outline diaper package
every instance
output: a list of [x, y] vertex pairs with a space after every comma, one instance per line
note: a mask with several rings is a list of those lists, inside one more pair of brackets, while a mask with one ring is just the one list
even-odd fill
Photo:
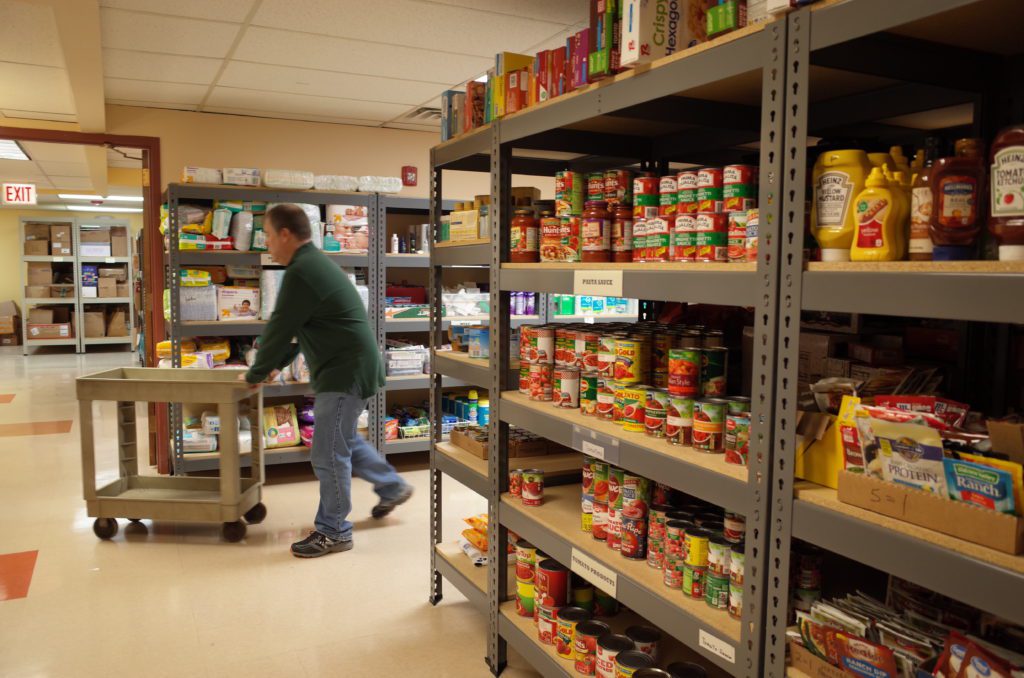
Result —
[[314, 184], [314, 176], [312, 172], [294, 170], [272, 169], [266, 169], [263, 174], [263, 180], [264, 186], [271, 188], [303, 190], [313, 188]]
[[263, 412], [264, 434], [267, 448], [284, 447], [298, 445], [300, 441], [296, 411], [294, 404], [288, 403], [265, 407]]
[[241, 251], [247, 251], [252, 247], [253, 231], [253, 216], [252, 212], [244, 211], [234, 212], [231, 218], [230, 229], [230, 236], [234, 242], [235, 249]]

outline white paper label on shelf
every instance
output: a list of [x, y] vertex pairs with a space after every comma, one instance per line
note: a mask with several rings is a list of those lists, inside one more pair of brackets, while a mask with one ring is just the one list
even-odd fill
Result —
[[105, 259], [105, 263], [112, 264], [112, 263], [116, 263], [116, 258], [114, 257], [106, 257]]
[[57, 263], [63, 263], [64, 261], [64, 257], [62, 256], [55, 256], [54, 258], [53, 256], [53, 261]]
[[735, 647], [732, 645], [716, 637], [702, 629], [699, 629], [699, 646], [711, 653], [731, 663], [735, 663]]
[[573, 447], [587, 455], [615, 464], [619, 463], [620, 456], [619, 451], [619, 441], [611, 437], [573, 424]]
[[596, 271], [580, 270], [574, 270], [573, 294], [577, 295], [590, 296], [601, 296], [622, 297], [623, 281], [623, 271], [601, 270]]
[[617, 573], [580, 550], [573, 548], [571, 554], [571, 571], [579, 575], [612, 597], [617, 597]]
[[273, 260], [272, 255], [268, 253], [260, 254], [260, 259], [261, 265], [266, 266], [277, 265], [275, 261]]

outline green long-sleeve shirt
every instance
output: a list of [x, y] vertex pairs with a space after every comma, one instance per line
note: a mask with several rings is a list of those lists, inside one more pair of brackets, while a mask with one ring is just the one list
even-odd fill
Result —
[[[297, 250], [287, 267], [272, 316], [261, 336], [256, 360], [247, 373], [246, 380], [254, 384], [263, 381], [275, 369], [280, 369], [292, 361], [301, 350], [309, 366], [314, 392], [352, 392], [368, 399], [386, 384], [383, 367], [363, 302], [348, 277], [316, 247], [308, 242]], [[292, 342], [293, 336], [299, 340], [297, 345]]]

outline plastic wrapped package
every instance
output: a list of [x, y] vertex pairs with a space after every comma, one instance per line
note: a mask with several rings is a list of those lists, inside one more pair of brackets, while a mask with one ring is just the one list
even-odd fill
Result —
[[182, 183], [222, 184], [222, 175], [221, 170], [214, 168], [208, 168], [193, 166], [184, 166], [182, 174]]
[[253, 235], [253, 213], [246, 211], [234, 212], [231, 218], [229, 235], [233, 239], [235, 249], [241, 251], [247, 251], [251, 248]]
[[367, 176], [359, 176], [359, 191], [364, 192], [399, 193], [402, 187], [402, 183], [400, 177]]
[[261, 278], [261, 317], [266, 320], [270, 320], [282, 284], [285, 271], [282, 269], [268, 269], [263, 271]]
[[185, 269], [180, 269], [180, 275], [179, 284], [183, 287], [203, 287], [211, 285], [213, 282], [211, 272], [206, 270], [189, 268]]
[[263, 185], [270, 188], [289, 189], [311, 189], [314, 185], [314, 176], [312, 172], [294, 170], [272, 169], [266, 169], [263, 174]]
[[313, 424], [315, 420], [314, 414], [315, 400], [311, 397], [306, 397], [303, 402], [298, 411], [298, 418], [301, 424]]
[[217, 295], [217, 286], [211, 285], [200, 287], [182, 287], [179, 292], [180, 306], [181, 321], [214, 321], [218, 319]]
[[212, 218], [211, 233], [215, 238], [222, 239], [229, 237], [231, 234], [232, 213], [226, 209], [215, 209], [212, 213]]
[[266, 237], [263, 228], [263, 222], [264, 216], [255, 214], [253, 216], [253, 230], [252, 241], [250, 249], [253, 251], [266, 251]]
[[263, 426], [266, 444], [267, 448], [285, 447], [299, 444], [300, 439], [298, 429], [298, 425], [295, 407], [292, 403], [265, 406], [263, 414]]
[[256, 187], [260, 186], [260, 170], [255, 168], [222, 168], [222, 180], [224, 184]]
[[199, 206], [186, 204], [178, 206], [178, 225], [179, 231], [183, 233], [206, 234], [210, 234], [212, 229], [211, 216], [211, 211], [207, 208]]
[[[219, 415], [216, 411], [208, 410], [201, 413], [202, 431], [208, 435], [220, 435], [220, 419]], [[239, 431], [249, 430], [251, 425], [248, 418], [239, 415], [237, 425]]]
[[199, 350], [203, 352], [209, 352], [213, 357], [214, 364], [223, 364], [230, 358], [231, 352], [229, 340], [217, 337], [199, 338]]
[[201, 350], [188, 353], [182, 353], [181, 360], [181, 367], [188, 369], [213, 369], [215, 365], [214, 354], [211, 352]]
[[[157, 343], [156, 348], [156, 354], [159, 359], [167, 359], [171, 358], [172, 352], [172, 342], [169, 340], [165, 340]], [[181, 349], [183, 353], [196, 351], [197, 347], [194, 341], [190, 339], [183, 339], [181, 342]]]
[[260, 278], [262, 274], [262, 270], [259, 266], [251, 265], [246, 265], [228, 264], [226, 267], [226, 273], [227, 277], [232, 279], [255, 280]]
[[341, 191], [357, 191], [359, 184], [357, 177], [342, 175], [316, 175], [314, 178], [314, 188], [318, 190]]
[[187, 453], [202, 452], [214, 452], [218, 450], [218, 441], [216, 435], [208, 435], [202, 429], [194, 428], [187, 428], [182, 430], [183, 436], [183, 452]]
[[310, 381], [310, 373], [308, 365], [304, 356], [300, 352], [290, 366], [293, 380], [297, 382], [301, 382], [305, 383]]
[[305, 424], [300, 426], [299, 430], [300, 432], [300, 437], [302, 444], [308, 447], [312, 445], [315, 426], [311, 424]]
[[367, 251], [369, 243], [369, 229], [368, 210], [366, 206], [338, 204], [326, 206], [326, 227], [330, 229], [343, 251]]
[[360, 415], [357, 421], [357, 429], [364, 429], [368, 428], [368, 421], [369, 415], [368, 410], [364, 410]]
[[233, 213], [245, 211], [255, 214], [262, 214], [266, 212], [267, 207], [267, 203], [256, 201], [218, 201], [213, 202], [216, 209], [227, 209]]

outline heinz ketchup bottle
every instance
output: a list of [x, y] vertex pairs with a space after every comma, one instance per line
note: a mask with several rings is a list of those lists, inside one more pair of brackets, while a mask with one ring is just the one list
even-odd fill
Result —
[[1024, 123], [1002, 129], [994, 140], [991, 148], [990, 203], [989, 229], [998, 242], [999, 259], [1013, 261], [1024, 260]]

